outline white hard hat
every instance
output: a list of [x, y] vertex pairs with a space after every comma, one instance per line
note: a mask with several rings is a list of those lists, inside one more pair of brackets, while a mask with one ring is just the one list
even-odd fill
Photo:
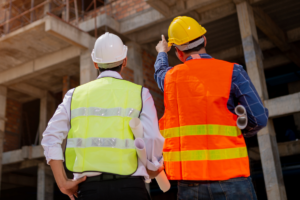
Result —
[[122, 41], [117, 35], [110, 33], [106, 32], [106, 33], [100, 36], [96, 41], [91, 55], [94, 62], [97, 63], [100, 68], [112, 68], [121, 65], [123, 61], [126, 57], [128, 48], [124, 45]]

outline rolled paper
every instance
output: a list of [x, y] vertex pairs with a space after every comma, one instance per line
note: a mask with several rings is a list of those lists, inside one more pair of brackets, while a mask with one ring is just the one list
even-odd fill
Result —
[[[130, 120], [129, 125], [135, 137], [136, 138], [134, 142], [136, 149], [138, 157], [144, 166], [147, 167], [147, 156], [146, 152], [145, 143], [143, 139], [142, 139], [144, 134], [143, 133], [143, 128], [142, 123], [141, 123], [139, 118], [134, 118]], [[168, 180], [164, 171], [162, 171], [156, 178], [156, 180], [159, 186], [164, 193], [170, 189], [170, 183]], [[146, 183], [150, 183], [151, 181], [151, 179], [146, 179], [145, 181]]]
[[147, 164], [147, 157], [145, 145], [144, 140], [142, 138], [138, 138], [136, 139], [135, 139], [134, 143], [136, 148], [137, 154], [139, 158], [145, 167]]
[[236, 123], [237, 123], [238, 128], [242, 129], [241, 130], [246, 128], [247, 124], [248, 124], [248, 120], [246, 110], [244, 106], [240, 105], [238, 105], [237, 107], [236, 105], [235, 112], [238, 116], [239, 116]]
[[170, 188], [171, 186], [169, 181], [166, 175], [164, 170], [162, 171], [161, 171], [159, 175], [155, 178], [160, 188], [163, 192], [167, 192]]
[[237, 123], [238, 128], [242, 129], [241, 130], [246, 128], [248, 121], [247, 117], [245, 116], [240, 116], [239, 118], [238, 116]]
[[[146, 168], [147, 162], [147, 157], [145, 145], [144, 140], [142, 138], [138, 138], [136, 139], [135, 139], [134, 143], [136, 148], [137, 154], [139, 159]], [[145, 181], [146, 183], [150, 183], [151, 181], [150, 177], [149, 179], [145, 179]]]
[[241, 116], [246, 115], [246, 110], [244, 106], [240, 105], [238, 105], [237, 107], [236, 105], [235, 111], [236, 115]]
[[143, 126], [139, 118], [134, 118], [130, 120], [129, 125], [136, 139], [137, 138], [143, 138]]

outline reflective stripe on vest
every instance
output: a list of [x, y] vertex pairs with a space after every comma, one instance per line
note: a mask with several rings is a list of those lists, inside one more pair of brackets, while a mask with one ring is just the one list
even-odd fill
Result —
[[69, 138], [71, 139], [67, 139], [67, 148], [77, 148], [96, 147], [106, 147], [122, 149], [135, 149], [134, 140], [126, 139], [123, 140], [118, 138], [85, 138], [87, 139], [79, 138]]
[[163, 153], [164, 157], [164, 161], [170, 161], [168, 162], [175, 161], [185, 161], [206, 160], [216, 160], [233, 159], [238, 158], [247, 157], [247, 150], [246, 146], [241, 148], [230, 148], [226, 149], [208, 150], [203, 150], [185, 151], [169, 152], [165, 152]]
[[217, 135], [230, 136], [235, 137], [240, 135], [241, 133], [240, 129], [239, 129], [235, 126], [215, 125], [192, 125], [188, 126], [184, 126], [173, 128], [162, 130], [161, 129], [161, 134], [162, 134], [164, 138], [170, 138], [182, 136], [201, 135]]
[[138, 165], [136, 152], [134, 144], [134, 137], [129, 125], [129, 121], [135, 117], [139, 117], [142, 107], [142, 86], [126, 81], [109, 77], [104, 77], [83, 85], [76, 88], [73, 94], [71, 104], [71, 128], [68, 134], [65, 156], [67, 169], [72, 172], [79, 173], [91, 171], [99, 172], [103, 172], [122, 175], [128, 175], [133, 174], [136, 170]]
[[243, 135], [236, 125], [237, 116], [230, 112], [227, 107], [227, 103], [229, 98], [234, 64], [214, 59], [196, 59], [187, 61], [183, 64], [176, 66], [167, 72], [164, 84], [164, 92], [165, 112], [163, 117], [159, 122], [162, 135], [166, 138], [163, 150], [166, 174], [170, 180], [226, 180], [237, 177], [247, 177], [250, 175], [248, 155]]

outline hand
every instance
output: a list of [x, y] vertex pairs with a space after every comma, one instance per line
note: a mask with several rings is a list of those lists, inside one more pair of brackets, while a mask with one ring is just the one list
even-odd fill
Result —
[[164, 170], [164, 166], [163, 165], [156, 171], [152, 171], [148, 169], [147, 168], [147, 172], [150, 178], [153, 179], [160, 174], [160, 172]]
[[163, 34], [162, 36], [162, 40], [160, 41], [159, 42], [156, 47], [156, 49], [158, 53], [163, 52], [168, 53], [166, 52], [170, 51], [171, 47], [168, 46], [168, 43], [165, 38]]
[[74, 196], [76, 196], [78, 198], [77, 194], [78, 190], [78, 184], [86, 180], [86, 177], [83, 177], [77, 180], [67, 179], [63, 184], [59, 185], [59, 188], [61, 192], [67, 195], [68, 195], [71, 200], [75, 200]]

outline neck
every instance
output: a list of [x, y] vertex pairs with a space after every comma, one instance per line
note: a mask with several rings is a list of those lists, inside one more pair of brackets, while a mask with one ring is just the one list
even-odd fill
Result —
[[185, 60], [190, 56], [196, 54], [203, 54], [207, 53], [205, 48], [200, 49], [199, 51], [191, 52], [187, 54], [184, 55], [184, 60]]

